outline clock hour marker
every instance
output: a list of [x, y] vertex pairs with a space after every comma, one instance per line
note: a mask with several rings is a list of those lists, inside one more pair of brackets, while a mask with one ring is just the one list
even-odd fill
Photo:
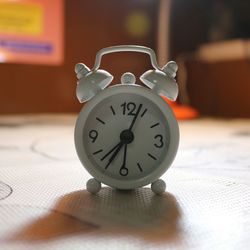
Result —
[[103, 151], [103, 149], [101, 149], [92, 153], [94, 154], [92, 155], [95, 155]]
[[155, 160], [157, 160], [157, 158], [151, 154], [149, 153], [147, 153], [148, 156]]
[[141, 117], [143, 117], [147, 111], [147, 109], [145, 109], [141, 115]]
[[149, 128], [153, 128], [159, 125], [159, 123], [156, 123], [154, 124]]
[[99, 118], [97, 116], [96, 119], [97, 120], [103, 124], [105, 124], [105, 122]]
[[110, 108], [112, 112], [113, 115], [117, 115], [116, 114], [114, 109], [111, 105]]
[[140, 164], [138, 163], [137, 162], [138, 169], [139, 167], [140, 172], [143, 172], [143, 170]]

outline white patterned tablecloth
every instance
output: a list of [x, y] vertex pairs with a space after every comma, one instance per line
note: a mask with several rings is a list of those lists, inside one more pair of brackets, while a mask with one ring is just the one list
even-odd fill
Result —
[[105, 186], [98, 195], [93, 196], [85, 191], [85, 183], [90, 176], [78, 161], [73, 145], [73, 132], [76, 115], [28, 115], [24, 116], [0, 116], [0, 250], [45, 249], [102, 249], [198, 249], [225, 249], [250, 250], [250, 120], [224, 120], [204, 119], [180, 122], [181, 141], [177, 157], [173, 165], [162, 177], [167, 182], [167, 193], [162, 196], [154, 195], [148, 187], [129, 192], [116, 191]]

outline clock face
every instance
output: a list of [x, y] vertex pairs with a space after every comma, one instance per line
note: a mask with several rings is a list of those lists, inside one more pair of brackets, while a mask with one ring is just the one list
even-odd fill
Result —
[[156, 170], [163, 161], [167, 154], [169, 147], [170, 137], [170, 133], [168, 121], [160, 108], [147, 97], [133, 93], [120, 93], [105, 98], [94, 106], [89, 113], [85, 122], [82, 135], [82, 141], [85, 152], [93, 168], [112, 179], [120, 180], [124, 181], [129, 180], [137, 180], [149, 175]]
[[165, 101], [151, 90], [134, 84], [130, 85], [122, 84], [124, 85], [115, 85], [100, 92], [83, 107], [78, 117], [75, 128], [75, 145], [78, 156], [84, 166], [91, 175], [99, 181], [115, 188], [124, 189], [131, 189], [143, 186], [155, 181], [169, 168], [177, 152], [179, 141], [179, 130], [177, 122], [172, 111]]

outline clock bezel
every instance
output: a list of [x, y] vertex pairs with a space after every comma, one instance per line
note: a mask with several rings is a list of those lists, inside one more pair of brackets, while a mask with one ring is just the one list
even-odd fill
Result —
[[[85, 168], [91, 175], [99, 181], [105, 184], [114, 188], [121, 189], [132, 189], [144, 186], [149, 184], [155, 181], [164, 174], [166, 170], [170, 167], [176, 155], [178, 149], [179, 143], [179, 127], [176, 119], [170, 107], [161, 97], [156, 94], [151, 90], [136, 84], [130, 85], [120, 84], [111, 86], [100, 92], [93, 98], [84, 105], [80, 112], [76, 122], [75, 129], [74, 138], [75, 142], [75, 146], [78, 157]], [[116, 179], [109, 176], [99, 170], [94, 165], [89, 158], [86, 149], [84, 145], [83, 138], [84, 129], [87, 119], [94, 107], [105, 99], [117, 94], [125, 94], [137, 94], [149, 99], [153, 103], [158, 106], [164, 117], [168, 123], [170, 138], [168, 149], [166, 155], [160, 164], [154, 171], [149, 174], [138, 179], [128, 180]]]

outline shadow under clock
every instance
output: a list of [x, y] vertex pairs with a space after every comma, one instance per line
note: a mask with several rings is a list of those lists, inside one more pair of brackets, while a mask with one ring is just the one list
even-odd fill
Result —
[[[148, 188], [141, 188], [131, 191], [122, 191], [113, 189], [106, 187], [101, 190], [97, 195], [91, 195], [85, 190], [73, 192], [62, 197], [48, 215], [37, 220], [15, 235], [14, 240], [25, 240], [29, 241], [38, 240], [47, 240], [67, 234], [84, 234], [92, 232], [97, 235], [128, 236], [133, 236], [142, 238], [148, 241], [170, 241], [176, 239], [179, 235], [181, 230], [178, 225], [179, 220], [181, 215], [179, 207], [175, 198], [170, 193], [166, 193], [160, 196], [156, 195]], [[51, 223], [54, 226], [50, 227]]]

